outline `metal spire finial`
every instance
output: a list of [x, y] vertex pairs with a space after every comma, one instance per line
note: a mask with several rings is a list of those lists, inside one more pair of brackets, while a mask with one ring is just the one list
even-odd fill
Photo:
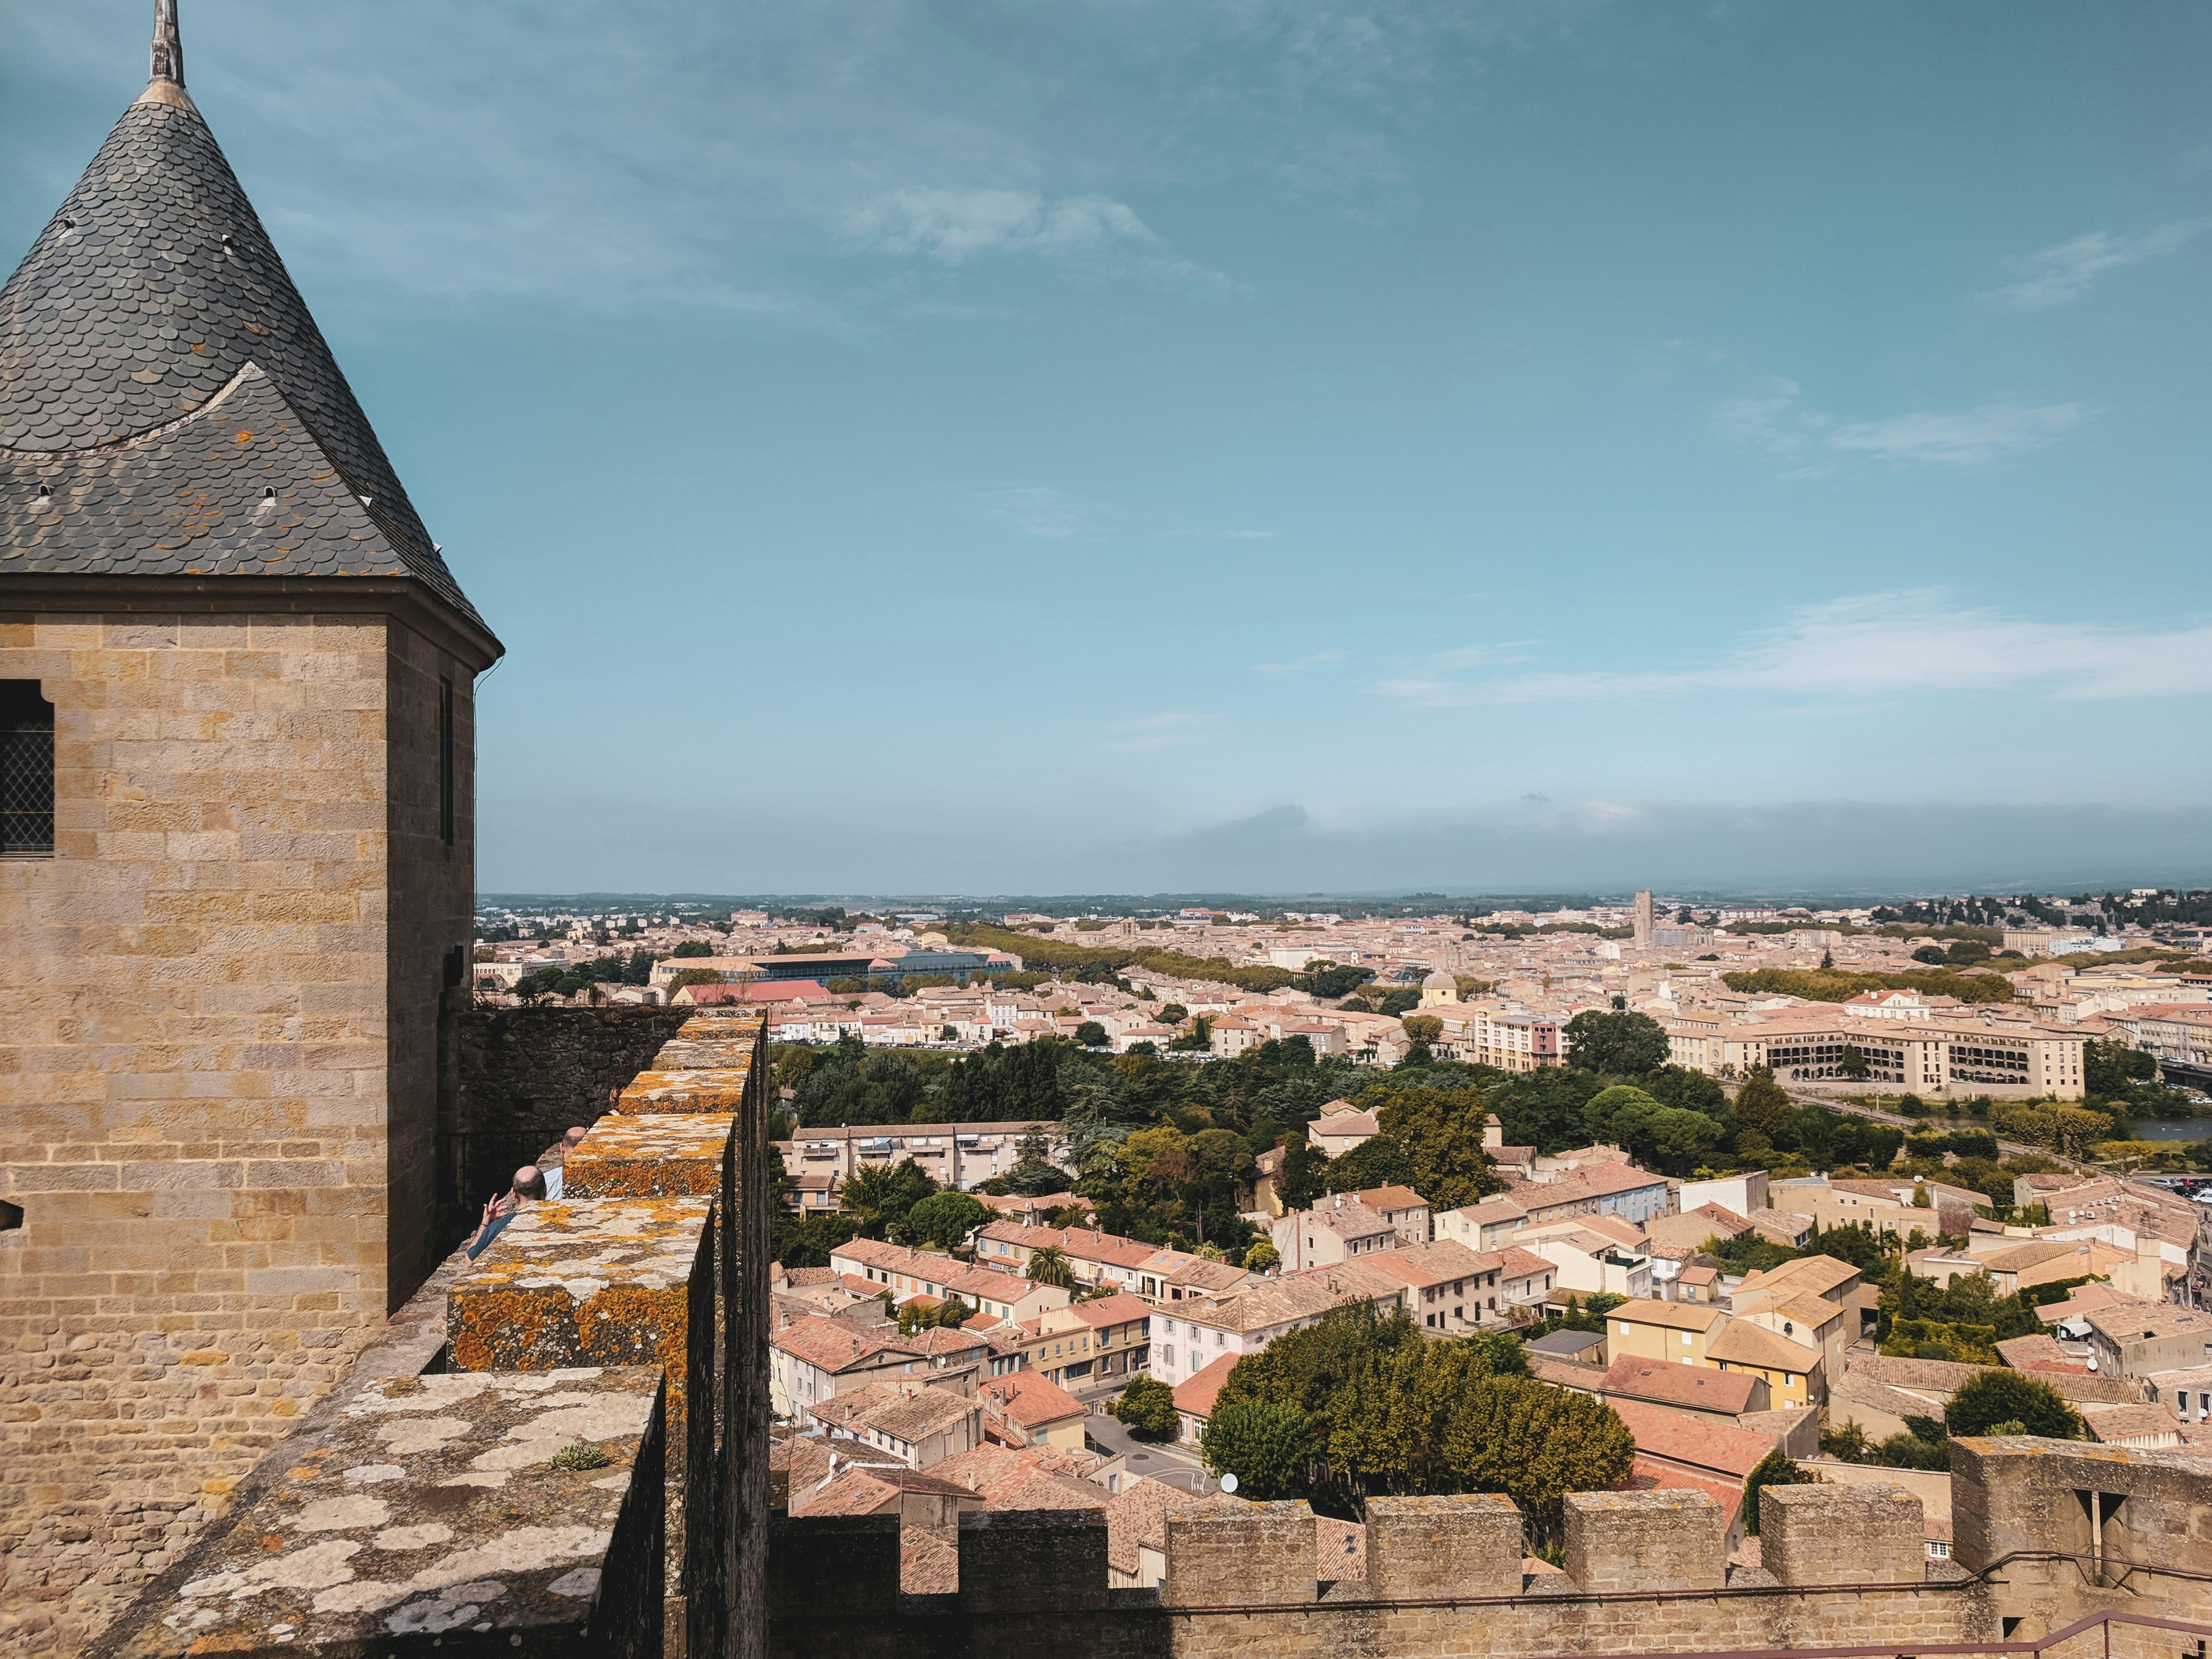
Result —
[[185, 81], [176, 0], [155, 0], [155, 25], [151, 48], [151, 79], [155, 82], [170, 82], [181, 88]]

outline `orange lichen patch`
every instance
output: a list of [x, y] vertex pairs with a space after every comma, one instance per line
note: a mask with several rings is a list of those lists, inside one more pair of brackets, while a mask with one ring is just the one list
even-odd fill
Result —
[[461, 1371], [542, 1370], [585, 1365], [661, 1364], [668, 1376], [672, 1413], [682, 1413], [693, 1304], [708, 1299], [706, 1232], [714, 1206], [696, 1196], [551, 1200], [528, 1207], [453, 1285], [447, 1306], [451, 1361]]
[[565, 1158], [564, 1197], [589, 1198], [712, 1195], [718, 1190], [722, 1162], [730, 1142], [735, 1117], [725, 1113], [610, 1115], [603, 1118]]
[[734, 1113], [741, 1109], [749, 1067], [727, 1067], [705, 1070], [641, 1073], [622, 1093], [617, 1102], [617, 1111], [626, 1114], [706, 1113]]

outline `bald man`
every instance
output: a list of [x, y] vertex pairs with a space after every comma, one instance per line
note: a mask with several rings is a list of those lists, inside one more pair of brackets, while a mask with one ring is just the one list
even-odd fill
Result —
[[516, 1170], [509, 1192], [487, 1201], [481, 1226], [467, 1247], [466, 1254], [471, 1261], [477, 1259], [514, 1217], [530, 1204], [546, 1198], [546, 1182], [541, 1170], [534, 1164], [525, 1164]]

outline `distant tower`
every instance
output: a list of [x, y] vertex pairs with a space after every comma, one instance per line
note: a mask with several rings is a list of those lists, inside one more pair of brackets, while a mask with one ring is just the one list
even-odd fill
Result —
[[0, 1422], [12, 1500], [0, 1525], [14, 1582], [40, 1584], [63, 1627], [81, 1635], [131, 1590], [145, 1552], [176, 1544], [206, 1493], [224, 1492], [435, 1263], [434, 1143], [446, 1025], [465, 999], [473, 896], [473, 682], [502, 649], [453, 580], [185, 86], [174, 0], [158, 0], [151, 78], [0, 293], [0, 1355], [40, 1354], [40, 1404]]
[[1633, 943], [1639, 946], [1650, 946], [1653, 942], [1655, 919], [1652, 892], [1648, 889], [1636, 892], [1633, 922], [1634, 933]]

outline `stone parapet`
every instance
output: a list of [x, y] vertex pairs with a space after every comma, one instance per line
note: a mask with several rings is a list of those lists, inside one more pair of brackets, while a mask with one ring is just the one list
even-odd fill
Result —
[[1177, 1607], [1218, 1607], [1245, 1603], [1311, 1602], [1316, 1592], [1316, 1517], [1304, 1502], [1247, 1503], [1233, 1498], [1218, 1498], [1170, 1504], [1165, 1516], [1167, 1580], [1162, 1589], [1163, 1604]]
[[325, 1653], [559, 1656], [641, 1659], [659, 1652], [662, 1616], [663, 1374], [655, 1367], [585, 1368], [525, 1374], [475, 1372], [368, 1380], [295, 1448], [291, 1467], [207, 1536], [155, 1593], [155, 1604], [106, 1650], [110, 1659], [175, 1659], [198, 1653]]
[[648, 1070], [639, 1073], [621, 1093], [615, 1109], [624, 1114], [705, 1113], [733, 1114], [741, 1109], [749, 1068], [734, 1066], [694, 1070]]
[[670, 1114], [611, 1114], [602, 1118], [566, 1156], [563, 1164], [563, 1199], [714, 1196], [719, 1190], [723, 1160], [729, 1152], [735, 1118], [730, 1114], [677, 1113]]
[[458, 1371], [540, 1371], [595, 1364], [655, 1364], [667, 1376], [667, 1573], [672, 1626], [681, 1625], [684, 1588], [710, 1572], [713, 1542], [706, 1528], [690, 1528], [688, 1516], [714, 1512], [708, 1493], [690, 1491], [690, 1471], [712, 1467], [714, 1311], [713, 1200], [702, 1198], [552, 1200], [526, 1208], [456, 1280], [448, 1297], [450, 1361]]
[[1502, 1495], [1480, 1495], [1370, 1498], [1366, 1504], [1366, 1583], [1369, 1594], [1384, 1600], [1514, 1595], [1522, 1592], [1526, 1530], [1522, 1513], [1511, 1499]]
[[1108, 1531], [1103, 1508], [1091, 1510], [990, 1510], [963, 1514], [958, 1520], [957, 1545], [960, 1595], [969, 1611], [979, 1613], [1102, 1609], [1107, 1605]]
[[1871, 1484], [1846, 1486], [1820, 1484], [1763, 1486], [1759, 1492], [1761, 1566], [1784, 1585], [1863, 1583], [1919, 1583], [1926, 1578], [1926, 1535], [1922, 1502], [1900, 1485]]
[[1672, 1589], [1692, 1592], [1722, 1589], [1727, 1572], [1726, 1516], [1718, 1502], [1705, 1492], [1681, 1489], [1571, 1493], [1564, 1499], [1565, 1569], [1578, 1588], [1591, 1594]]

